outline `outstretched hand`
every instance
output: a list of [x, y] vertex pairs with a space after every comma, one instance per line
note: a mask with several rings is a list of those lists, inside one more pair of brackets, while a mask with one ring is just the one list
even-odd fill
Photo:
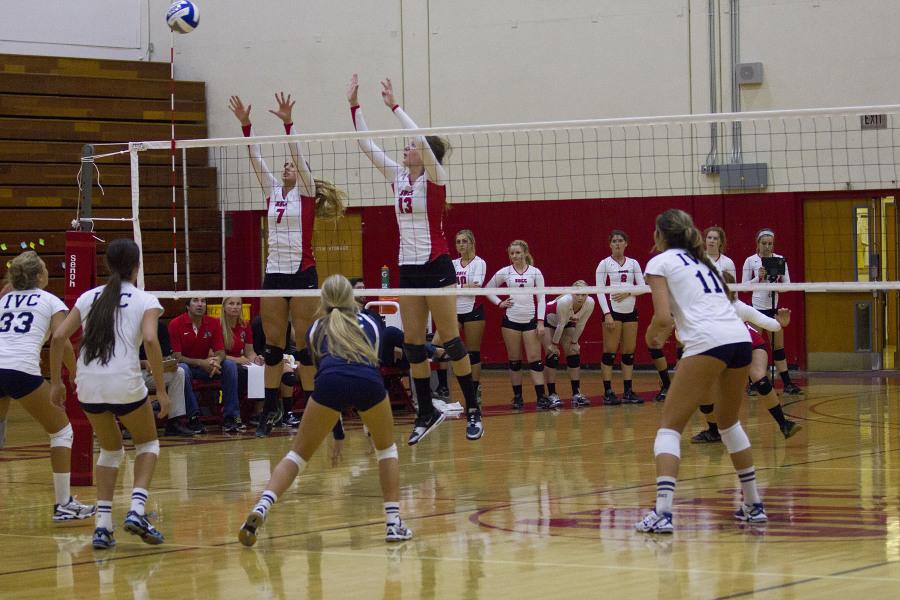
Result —
[[358, 75], [354, 73], [351, 78], [347, 86], [347, 97], [349, 102], [351, 106], [359, 106], [358, 97], [358, 89], [359, 85], [358, 80]]
[[396, 104], [391, 79], [387, 78], [381, 82], [382, 88], [383, 88], [381, 93], [385, 104], [387, 107], [392, 109]]
[[791, 313], [790, 309], [784, 308], [779, 308], [775, 318], [781, 326], [782, 328], [786, 328], [790, 322]]
[[229, 100], [229, 108], [240, 122], [242, 126], [250, 125], [250, 111], [253, 105], [244, 106], [239, 96], [231, 96]]
[[296, 102], [291, 99], [291, 95], [289, 93], [286, 97], [283, 91], [275, 94], [275, 99], [278, 106], [278, 110], [269, 110], [270, 113], [281, 119], [283, 123], [288, 124], [293, 123], [292, 114], [292, 110]]

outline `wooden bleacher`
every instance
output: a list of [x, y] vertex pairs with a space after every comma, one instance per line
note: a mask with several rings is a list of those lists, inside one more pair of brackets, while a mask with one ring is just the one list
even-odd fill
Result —
[[[5, 273], [5, 263], [20, 252], [20, 243], [46, 242], [36, 247], [47, 263], [51, 278], [48, 289], [61, 296], [63, 289], [64, 232], [76, 214], [78, 192], [77, 181], [82, 145], [170, 139], [169, 63], [12, 55], [0, 54], [0, 243], [5, 243], [8, 249], [0, 252], [0, 273]], [[172, 289], [172, 219], [169, 152], [141, 153], [141, 220], [147, 289]], [[188, 151], [188, 175], [190, 190], [190, 235], [192, 288], [213, 289], [221, 286], [221, 257], [215, 169], [208, 166], [207, 152], [201, 149]], [[98, 160], [103, 195], [95, 181], [92, 204], [95, 217], [130, 217], [131, 211], [129, 155], [125, 154]], [[205, 83], [180, 81], [176, 83], [176, 136], [180, 139], [207, 137]], [[97, 222], [97, 236], [107, 241], [132, 235], [131, 222]], [[176, 215], [179, 251], [184, 249], [182, 191], [178, 187]], [[184, 259], [180, 260], [179, 289], [184, 287]], [[180, 151], [177, 168], [179, 186], [182, 172]], [[98, 146], [96, 153], [111, 151], [113, 146]], [[106, 245], [98, 244], [101, 255]]]

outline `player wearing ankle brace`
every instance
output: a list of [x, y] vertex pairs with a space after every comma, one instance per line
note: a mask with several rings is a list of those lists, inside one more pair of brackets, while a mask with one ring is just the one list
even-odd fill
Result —
[[[87, 518], [94, 513], [94, 507], [81, 504], [70, 495], [71, 453], [73, 430], [64, 411], [65, 392], [54, 402], [51, 398], [51, 389], [42, 376], [40, 365], [41, 350], [48, 336], [63, 323], [68, 309], [60, 299], [45, 290], [49, 277], [45, 262], [33, 251], [26, 251], [12, 260], [7, 271], [5, 293], [0, 299], [0, 409], [0, 449], [4, 443], [7, 411], [10, 399], [17, 401], [34, 417], [50, 437], [50, 457], [53, 475], [55, 497], [53, 522]], [[75, 359], [71, 344], [65, 339], [60, 348], [60, 361], [64, 357], [70, 375], [75, 373]]]
[[657, 477], [656, 505], [635, 527], [640, 532], [671, 534], [674, 530], [672, 509], [680, 458], [681, 435], [696, 406], [696, 390], [717, 388], [716, 412], [722, 437], [740, 481], [744, 501], [734, 516], [741, 521], [760, 522], [767, 520], [757, 485], [749, 441], [738, 420], [752, 350], [749, 333], [730, 302], [728, 286], [704, 252], [702, 238], [688, 213], [672, 208], [657, 216], [654, 237], [659, 254], [650, 260], [646, 269], [646, 277], [652, 293], [654, 316], [646, 334], [647, 347], [661, 348], [676, 325], [684, 348], [684, 353], [664, 404], [654, 447]]
[[314, 395], [309, 399], [291, 450], [277, 466], [259, 501], [246, 518], [239, 532], [239, 540], [246, 546], [253, 546], [271, 507], [305, 469], [312, 456], [340, 419], [341, 411], [348, 406], [355, 406], [371, 436], [379, 463], [379, 475], [383, 494], [386, 519], [386, 542], [403, 541], [412, 537], [412, 533], [401, 521], [399, 511], [399, 477], [398, 454], [393, 438], [393, 422], [390, 405], [379, 369], [378, 351], [380, 346], [382, 325], [379, 320], [361, 313], [348, 280], [341, 275], [332, 275], [323, 282], [320, 311], [324, 316], [313, 323], [306, 336], [317, 369]]
[[171, 405], [166, 390], [161, 349], [158, 337], [158, 320], [163, 311], [158, 299], [135, 286], [140, 265], [140, 249], [132, 240], [118, 238], [107, 246], [106, 260], [110, 276], [106, 284], [83, 293], [53, 337], [51, 344], [51, 375], [54, 396], [61, 398], [66, 395], [59, 376], [65, 342], [81, 327], [83, 331], [79, 351], [76, 383], [79, 401], [95, 432], [100, 448], [95, 475], [97, 491], [97, 516], [92, 546], [98, 549], [108, 549], [115, 545], [112, 522], [112, 503], [119, 467], [123, 457], [122, 438], [117, 419], [131, 433], [135, 448], [131, 507], [125, 518], [124, 528], [149, 544], [161, 544], [165, 537], [148, 521], [145, 511], [148, 491], [159, 453], [159, 447], [154, 413], [147, 399], [148, 391], [141, 374], [139, 350], [142, 341], [155, 384], [160, 418], [166, 418]]

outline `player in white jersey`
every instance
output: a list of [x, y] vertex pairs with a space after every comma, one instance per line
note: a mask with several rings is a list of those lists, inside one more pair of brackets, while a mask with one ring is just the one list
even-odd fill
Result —
[[[480, 351], [485, 325], [483, 296], [473, 295], [471, 296], [456, 296], [456, 308], [458, 325], [462, 331], [471, 364], [473, 384], [480, 404], [480, 389], [479, 384], [481, 368], [480, 361]], [[453, 260], [453, 265], [456, 272], [457, 288], [481, 288], [486, 278], [486, 262], [476, 254], [474, 233], [468, 229], [462, 229], [455, 235], [455, 245], [460, 257]], [[434, 396], [445, 401], [449, 400], [449, 389], [447, 383], [447, 367], [445, 362], [439, 362], [437, 373], [439, 382]], [[437, 346], [440, 342], [440, 337], [436, 335], [433, 343]]]
[[[291, 160], [284, 162], [281, 182], [274, 176], [261, 156], [258, 144], [249, 146], [250, 162], [267, 199], [268, 254], [263, 289], [314, 289], [319, 286], [312, 245], [312, 238], [316, 218], [337, 218], [343, 214], [345, 194], [329, 182], [315, 179], [297, 143], [289, 143]], [[267, 340], [281, 340], [289, 319], [297, 331], [305, 331], [312, 322], [318, 301], [312, 297], [263, 297], [260, 302], [260, 312]], [[265, 365], [265, 403], [257, 429], [257, 437], [265, 437], [270, 433], [278, 413], [279, 393], [285, 347], [267, 343], [264, 355]], [[275, 95], [277, 109], [268, 111], [281, 119], [286, 134], [294, 134], [292, 112], [295, 102], [283, 92]], [[297, 357], [304, 390], [312, 391], [314, 370], [306, 343], [298, 339]], [[231, 96], [229, 108], [241, 123], [243, 134], [248, 137], [253, 135], [250, 117], [251, 104], [245, 107], [238, 96]]]
[[526, 360], [528, 361], [531, 378], [536, 393], [537, 407], [544, 410], [558, 409], [562, 404], [558, 399], [552, 404], [545, 394], [544, 381], [544, 366], [541, 360], [541, 340], [544, 334], [546, 303], [544, 294], [515, 293], [515, 288], [544, 288], [544, 278], [540, 270], [533, 266], [533, 260], [527, 243], [522, 240], [515, 240], [508, 245], [508, 254], [512, 264], [499, 270], [484, 286], [489, 288], [505, 286], [511, 289], [509, 297], [503, 300], [493, 294], [487, 296], [492, 303], [505, 310], [501, 330], [507, 353], [511, 384], [514, 392], [512, 406], [513, 410], [522, 410], [524, 406], [522, 391], [522, 347], [524, 343]]
[[671, 209], [657, 216], [654, 237], [657, 250], [661, 253], [650, 260], [646, 268], [646, 275], [652, 294], [654, 314], [646, 333], [647, 346], [661, 348], [671, 334], [674, 324], [684, 345], [684, 353], [663, 408], [654, 446], [657, 476], [656, 506], [635, 526], [638, 531], [653, 533], [673, 533], [672, 506], [680, 459], [681, 434], [697, 406], [696, 390], [707, 390], [716, 395], [716, 411], [721, 427], [721, 437], [739, 477], [744, 499], [734, 517], [745, 522], [763, 522], [767, 519], [757, 487], [750, 443], [738, 419], [743, 393], [743, 385], [751, 360], [750, 335], [735, 311], [728, 294], [729, 288], [704, 252], [702, 238], [688, 214], [680, 210]]
[[[766, 374], [768, 358], [767, 343], [760, 331], [779, 331], [790, 323], [790, 310], [785, 308], [779, 309], [774, 319], [767, 316], [737, 299], [737, 294], [733, 291], [730, 296], [737, 314], [744, 322], [751, 336], [752, 348], [752, 360], [749, 371], [750, 380], [755, 383], [760, 396], [770, 414], [777, 424], [785, 439], [790, 438], [800, 430], [801, 426], [785, 417], [778, 395], [774, 392], [771, 382]], [[708, 404], [701, 404], [700, 409], [707, 421], [708, 427], [691, 438], [692, 443], [705, 443], [721, 441], [714, 415], [714, 398]], [[731, 284], [736, 281], [731, 273], [726, 272], [722, 275], [726, 283]]]
[[[600, 261], [596, 269], [596, 285], [616, 287], [621, 290], [610, 294], [610, 303], [604, 294], [597, 294], [603, 316], [603, 353], [601, 367], [604, 386], [604, 405], [617, 405], [621, 403], [642, 403], [643, 399], [632, 391], [633, 366], [638, 326], [638, 315], [635, 306], [637, 293], [633, 287], [645, 285], [640, 265], [636, 260], [626, 257], [624, 253], [630, 239], [624, 231], [615, 229], [609, 235], [610, 256]], [[621, 400], [613, 393], [611, 382], [616, 353], [621, 346], [621, 366], [624, 383], [624, 390]]]
[[[447, 204], [446, 185], [448, 177], [442, 162], [450, 144], [438, 137], [413, 135], [404, 148], [402, 164], [395, 161], [371, 139], [359, 139], [359, 146], [376, 168], [392, 185], [394, 196], [394, 208], [399, 230], [399, 287], [404, 288], [439, 288], [455, 286], [456, 277], [443, 229], [442, 219]], [[468, 350], [460, 337], [457, 323], [455, 297], [449, 296], [400, 296], [399, 301], [405, 339], [404, 351], [409, 363], [417, 400], [417, 417], [407, 443], [413, 446], [436, 428], [444, 419], [444, 414], [433, 406], [427, 351], [425, 347], [426, 321], [430, 311], [465, 400], [467, 421], [466, 436], [470, 441], [482, 438], [484, 426], [477, 399]], [[369, 131], [358, 101], [358, 78], [355, 73], [348, 84], [347, 97], [355, 130]], [[418, 129], [417, 125], [396, 103], [390, 78], [382, 82], [382, 100], [406, 129]]]
[[[790, 283], [790, 279], [787, 262], [783, 262], [784, 274], [768, 273], [763, 265], [765, 258], [784, 258], [774, 252], [774, 232], [766, 227], [756, 234], [757, 248], [757, 253], [748, 257], [744, 262], [742, 270], [742, 283]], [[784, 394], [793, 395], [801, 394], [802, 390], [792, 382], [789, 374], [784, 346], [784, 334], [782, 330], [771, 333], [772, 353], [775, 364], [783, 383]], [[754, 291], [752, 295], [752, 306], [767, 316], [774, 318], [778, 305], [778, 294], [766, 291]]]
[[735, 264], [732, 259], [724, 254], [727, 246], [725, 232], [721, 227], [715, 226], [711, 226], [704, 230], [703, 234], [705, 243], [705, 248], [707, 255], [722, 275], [729, 274], [736, 280], [737, 276]]
[[[48, 274], [45, 264], [34, 251], [26, 251], [12, 260], [7, 273], [8, 292], [0, 298], [0, 397], [7, 408], [9, 398], [16, 400], [44, 429], [50, 437], [50, 455], [56, 499], [52, 519], [57, 522], [87, 518], [94, 513], [94, 507], [79, 503], [70, 494], [71, 449], [74, 437], [73, 430], [64, 410], [64, 397], [61, 402], [52, 402], [50, 387], [43, 378], [40, 367], [41, 350], [49, 334], [63, 322], [68, 309], [59, 298], [44, 290], [48, 282]], [[74, 373], [75, 363], [72, 348], [70, 343], [60, 348], [65, 354], [67, 368]]]
[[[581, 361], [579, 339], [594, 308], [596, 303], [588, 294], [566, 294], [547, 303], [544, 334], [542, 340], [546, 355], [546, 364], [545, 379], [547, 384], [548, 398], [551, 404], [561, 403], [555, 387], [556, 371], [560, 363], [560, 356], [564, 354], [572, 391], [572, 409], [591, 405], [590, 401], [580, 390], [580, 367]], [[587, 283], [581, 279], [572, 284], [576, 287], [586, 287]]]
[[118, 238], [107, 246], [106, 261], [110, 276], [106, 284], [88, 291], [81, 295], [62, 324], [53, 334], [51, 345], [51, 378], [54, 397], [64, 400], [66, 392], [60, 380], [62, 351], [67, 341], [81, 327], [83, 331], [78, 358], [78, 370], [75, 380], [79, 402], [94, 430], [100, 449], [95, 471], [98, 500], [96, 525], [92, 543], [95, 549], [113, 548], [112, 502], [119, 466], [124, 458], [121, 433], [117, 419], [129, 430], [135, 446], [131, 508], [124, 521], [124, 528], [149, 544], [162, 544], [164, 537], [148, 520], [145, 511], [149, 486], [159, 454], [159, 445], [154, 414], [147, 397], [148, 391], [142, 376], [139, 351], [142, 341], [155, 384], [160, 417], [166, 417], [171, 404], [166, 392], [161, 350], [158, 338], [158, 320], [163, 311], [157, 298], [135, 287], [140, 261], [140, 250], [132, 240]]

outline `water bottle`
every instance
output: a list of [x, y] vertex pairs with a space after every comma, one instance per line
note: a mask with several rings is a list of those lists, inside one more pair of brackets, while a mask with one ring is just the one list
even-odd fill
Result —
[[389, 267], [386, 265], [381, 267], [381, 288], [386, 289], [390, 287], [390, 272]]

